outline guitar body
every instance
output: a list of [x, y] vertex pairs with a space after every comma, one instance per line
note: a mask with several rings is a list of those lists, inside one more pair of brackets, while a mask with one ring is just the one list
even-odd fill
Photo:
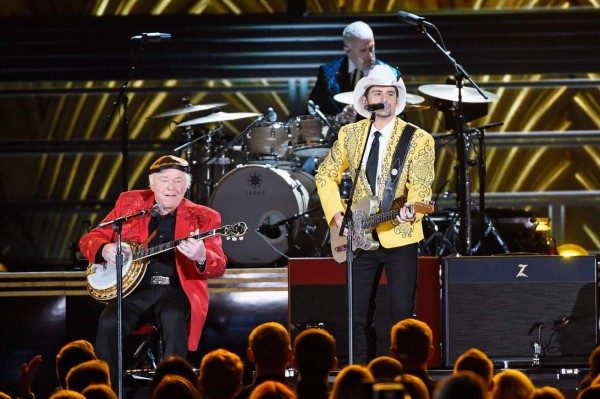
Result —
[[[379, 207], [379, 202], [376, 196], [365, 196], [351, 207], [353, 215], [353, 233], [352, 237], [353, 243], [353, 251], [357, 249], [374, 250], [379, 249], [379, 243], [372, 237], [373, 227], [365, 227], [364, 223], [370, 215], [375, 214]], [[339, 263], [346, 261], [347, 256], [348, 242], [347, 237], [339, 235], [339, 228], [336, 226], [330, 226], [330, 237], [332, 253], [333, 258]]]
[[[86, 270], [86, 284], [89, 294], [95, 299], [104, 303], [117, 297], [117, 288], [116, 284], [117, 278], [116, 265], [109, 263], [104, 264], [89, 264]], [[134, 242], [122, 242], [123, 252], [122, 283], [123, 298], [135, 290], [143, 278], [149, 261], [148, 259], [132, 260], [132, 254], [141, 249], [141, 244]]]
[[[353, 218], [352, 235], [352, 250], [355, 251], [359, 249], [366, 250], [375, 250], [379, 248], [379, 242], [374, 239], [372, 235], [373, 230], [380, 224], [390, 221], [396, 218], [403, 204], [395, 200], [397, 206], [390, 210], [379, 214], [376, 213], [379, 208], [379, 202], [376, 196], [365, 196], [352, 207]], [[339, 263], [346, 261], [348, 248], [347, 241], [347, 237], [339, 235], [339, 228], [336, 226], [330, 226], [330, 236], [332, 256]], [[428, 204], [418, 202], [407, 206], [412, 207], [413, 211], [422, 214], [427, 214], [434, 211], [434, 204], [431, 200]]]

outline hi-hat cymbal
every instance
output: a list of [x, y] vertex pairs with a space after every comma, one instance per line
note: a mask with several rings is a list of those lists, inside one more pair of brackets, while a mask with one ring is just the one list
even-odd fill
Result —
[[[417, 89], [421, 92], [432, 97], [456, 102], [458, 99], [458, 89], [455, 85], [441, 84], [432, 84], [428, 85], [422, 85]], [[498, 98], [495, 94], [482, 90], [483, 92], [488, 98], [484, 98], [476, 89], [468, 87], [464, 87], [461, 89], [462, 95], [462, 103], [489, 103], [497, 100]]]
[[[353, 104], [353, 92], [344, 92], [335, 95], [334, 100], [344, 104]], [[406, 103], [412, 105], [419, 104], [425, 100], [424, 97], [408, 93], [406, 95]]]
[[214, 103], [210, 104], [205, 104], [199, 105], [187, 104], [179, 108], [157, 114], [150, 118], [157, 118], [174, 116], [178, 115], [191, 113], [193, 112], [204, 111], [222, 107], [223, 106], [227, 105], [227, 103]]
[[418, 111], [428, 109], [431, 107], [429, 105], [415, 104], [407, 104], [404, 110], [404, 112], [414, 111]]
[[222, 112], [217, 112], [207, 116], [186, 121], [178, 124], [179, 127], [183, 127], [192, 125], [208, 123], [219, 122], [233, 120], [250, 117], [254, 117], [263, 115], [259, 113], [243, 112], [232, 113]]

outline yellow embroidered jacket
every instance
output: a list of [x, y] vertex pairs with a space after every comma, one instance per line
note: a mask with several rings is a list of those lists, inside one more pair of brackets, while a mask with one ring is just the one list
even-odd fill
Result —
[[[338, 186], [342, 179], [343, 172], [349, 168], [351, 180], [356, 186], [353, 199], [354, 205], [363, 197], [373, 195], [364, 170], [361, 167], [360, 176], [356, 176], [362, 152], [368, 137], [369, 120], [362, 120], [356, 123], [343, 126], [339, 131], [338, 139], [333, 145], [328, 155], [321, 163], [315, 177], [316, 186], [325, 215], [329, 224], [334, 225], [333, 217], [338, 212], [345, 211], [345, 205], [341, 198]], [[431, 199], [434, 176], [434, 165], [435, 155], [434, 140], [430, 134], [417, 127], [410, 142], [407, 156], [396, 187], [394, 206], [405, 203], [426, 202]], [[402, 246], [423, 240], [422, 215], [418, 214], [414, 223], [399, 223], [395, 220], [381, 224], [376, 229], [382, 246], [388, 248]], [[387, 178], [391, 173], [390, 169], [397, 143], [407, 122], [396, 117], [385, 151], [385, 157], [382, 163], [381, 178], [378, 184], [378, 198], [381, 203]]]

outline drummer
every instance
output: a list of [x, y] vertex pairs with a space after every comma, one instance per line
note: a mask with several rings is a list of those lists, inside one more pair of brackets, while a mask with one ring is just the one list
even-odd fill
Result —
[[[325, 115], [335, 115], [340, 126], [357, 121], [357, 113], [351, 104], [345, 105], [333, 99], [336, 94], [353, 91], [356, 84], [363, 76], [368, 76], [371, 69], [376, 65], [388, 65], [375, 58], [375, 41], [372, 29], [365, 22], [357, 21], [346, 26], [343, 32], [343, 48], [345, 55], [337, 60], [324, 64], [319, 67], [316, 83], [310, 95], [310, 99], [316, 104]], [[392, 68], [397, 78], [399, 77], [399, 70]]]

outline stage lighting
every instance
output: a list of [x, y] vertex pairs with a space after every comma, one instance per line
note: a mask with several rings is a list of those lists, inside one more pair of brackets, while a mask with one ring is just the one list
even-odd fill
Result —
[[589, 252], [582, 247], [576, 244], [563, 244], [559, 246], [558, 246], [557, 250], [559, 255], [564, 256], [582, 256], [589, 255]]

